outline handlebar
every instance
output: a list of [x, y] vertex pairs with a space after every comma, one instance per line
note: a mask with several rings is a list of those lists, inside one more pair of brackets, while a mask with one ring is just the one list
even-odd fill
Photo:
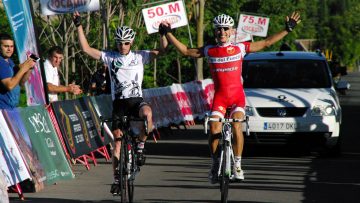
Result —
[[127, 123], [131, 121], [140, 121], [144, 122], [144, 126], [146, 135], [148, 134], [148, 126], [147, 119], [134, 117], [122, 116], [122, 117], [117, 119], [109, 118], [104, 118], [101, 116], [100, 115], [101, 124], [102, 126], [105, 122], [120, 121], [124, 123]]
[[207, 134], [208, 122], [210, 121], [214, 121], [223, 123], [227, 123], [242, 122], [247, 122], [248, 118], [247, 115], [245, 119], [241, 119], [225, 118], [215, 118], [209, 117], [207, 114], [205, 117], [205, 134]]

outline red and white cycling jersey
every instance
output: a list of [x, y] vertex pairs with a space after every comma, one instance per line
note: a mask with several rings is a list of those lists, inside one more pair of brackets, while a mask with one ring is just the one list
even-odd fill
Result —
[[234, 45], [229, 43], [225, 45], [221, 46], [217, 45], [209, 45], [204, 48], [204, 53], [208, 60], [209, 65], [214, 85], [215, 92], [214, 97], [212, 109], [212, 115], [217, 115], [223, 117], [226, 112], [226, 107], [233, 107], [232, 112], [236, 111], [240, 111], [244, 112], [245, 102], [245, 96], [243, 88], [241, 76], [242, 72], [242, 64], [243, 58], [247, 52], [249, 52], [250, 42], [238, 43], [240, 44]]

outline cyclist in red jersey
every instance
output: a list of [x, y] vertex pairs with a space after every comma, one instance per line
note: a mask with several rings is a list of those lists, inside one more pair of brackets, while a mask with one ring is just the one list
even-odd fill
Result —
[[[234, 20], [228, 15], [222, 14], [214, 18], [213, 23], [215, 29], [214, 33], [217, 44], [198, 48], [189, 48], [178, 40], [171, 32], [171, 28], [170, 24], [166, 22], [162, 22], [159, 28], [160, 34], [165, 35], [169, 41], [176, 47], [179, 52], [185, 56], [195, 57], [193, 58], [207, 57], [215, 89], [214, 99], [211, 112], [211, 117], [223, 117], [228, 107], [232, 107], [231, 118], [242, 119], [245, 115], [245, 96], [242, 84], [241, 74], [243, 57], [246, 53], [259, 51], [270, 46], [285, 37], [288, 33], [292, 31], [301, 20], [298, 12], [293, 12], [291, 15], [286, 17], [285, 25], [285, 29], [263, 40], [255, 42], [243, 42], [235, 45], [230, 43], [229, 39], [231, 35], [231, 30], [234, 24]], [[212, 165], [209, 174], [209, 179], [212, 184], [217, 182], [218, 157], [216, 153], [219, 139], [221, 132], [221, 122], [210, 122], [210, 130], [209, 143], [212, 160]], [[241, 167], [241, 159], [244, 140], [240, 123], [233, 123], [234, 140], [233, 145], [235, 158], [234, 171], [234, 178], [240, 180], [244, 180], [244, 173]]]

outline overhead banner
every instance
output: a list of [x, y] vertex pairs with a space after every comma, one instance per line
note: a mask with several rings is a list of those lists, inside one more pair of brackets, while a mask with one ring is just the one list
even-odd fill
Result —
[[241, 14], [239, 20], [239, 22], [237, 32], [240, 32], [256, 36], [265, 37], [267, 36], [267, 34], [270, 18], [258, 16], [243, 14]]
[[26, 128], [27, 132], [31, 132], [30, 136], [30, 140], [34, 149], [35, 149], [41, 163], [45, 171], [46, 177], [45, 183], [52, 184], [59, 180], [63, 180], [70, 179], [74, 178], [74, 175], [67, 160], [63, 151], [48, 113], [43, 106], [33, 106], [35, 107], [18, 108], [23, 123]]
[[148, 34], [159, 32], [158, 31], [159, 26], [162, 21], [166, 21], [170, 23], [171, 24], [171, 28], [175, 28], [187, 25], [189, 23], [188, 22], [185, 9], [182, 1], [180, 0], [181, 1], [177, 1], [160, 5], [148, 8], [143, 9], [142, 12]]
[[93, 11], [99, 10], [100, 8], [99, 0], [40, 0], [42, 14], [45, 15], [51, 15], [69, 13], [74, 13], [74, 11], [82, 12]]
[[[3, 110], [3, 115], [14, 138], [21, 151], [29, 171], [31, 172], [32, 180], [34, 186], [35, 192], [42, 190], [44, 187], [44, 180], [46, 179], [45, 172], [40, 162], [37, 151], [33, 146], [31, 140], [23, 123], [20, 115], [17, 109], [10, 110]], [[13, 124], [16, 123], [16, 125]]]
[[0, 112], [0, 172], [5, 175], [6, 182], [8, 187], [14, 185], [23, 181], [31, 178], [30, 174], [26, 166], [21, 154], [20, 150], [13, 137], [9, 129], [1, 111]]
[[95, 109], [92, 105], [88, 96], [80, 99], [74, 100], [69, 100], [53, 102], [52, 105], [59, 126], [69, 153], [72, 158], [77, 158], [83, 155], [89, 154], [99, 148], [104, 146], [109, 143], [109, 137], [100, 135], [100, 121], [93, 117], [97, 114]]
[[[29, 2], [28, 0], [3, 0], [4, 7], [13, 33], [19, 59], [20, 63], [22, 63], [27, 60], [27, 56], [31, 53], [38, 55], [36, 40], [31, 12]], [[25, 83], [27, 99], [27, 104], [30, 106], [46, 103], [45, 92], [41, 75], [40, 65], [38, 61], [36, 66], [31, 71], [30, 79]]]

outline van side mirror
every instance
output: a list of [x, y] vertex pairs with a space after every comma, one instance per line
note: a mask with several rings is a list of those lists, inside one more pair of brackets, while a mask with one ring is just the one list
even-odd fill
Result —
[[335, 86], [336, 90], [349, 90], [351, 85], [350, 84], [349, 82], [342, 80], [341, 80], [337, 82]]

